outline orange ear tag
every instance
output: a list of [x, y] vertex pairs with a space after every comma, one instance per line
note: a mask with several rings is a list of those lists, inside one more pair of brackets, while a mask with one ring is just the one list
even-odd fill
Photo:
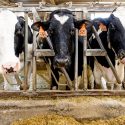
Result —
[[42, 38], [46, 38], [48, 34], [47, 33], [42, 27], [41, 25], [39, 31], [39, 36]]
[[79, 31], [79, 36], [86, 36], [87, 34], [86, 25], [84, 24], [83, 23]]
[[100, 23], [99, 27], [101, 30], [102, 31], [107, 31], [107, 27], [102, 23]]

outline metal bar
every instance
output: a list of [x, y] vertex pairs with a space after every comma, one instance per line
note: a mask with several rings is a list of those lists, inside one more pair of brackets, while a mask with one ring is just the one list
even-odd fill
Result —
[[34, 22], [39, 21], [41, 20], [38, 14], [36, 9], [34, 7], [32, 8], [33, 18]]
[[[36, 81], [37, 83], [36, 76], [36, 56], [33, 55], [35, 54], [33, 54], [32, 61], [33, 70], [32, 77], [32, 90], [36, 91], [36, 83], [37, 85]], [[35, 31], [33, 31], [33, 53], [37, 50], [36, 49], [37, 45], [36, 44], [36, 38], [37, 32]], [[33, 18], [34, 23], [36, 20], [39, 20], [39, 18], [37, 14], [37, 10], [36, 12], [35, 8], [32, 8]]]
[[61, 69], [65, 76], [67, 80], [68, 88], [69, 86], [70, 90], [73, 90], [72, 83], [72, 82], [69, 77], [68, 73], [66, 72], [65, 68], [61, 68]]
[[[33, 70], [32, 77], [32, 90], [36, 90], [36, 58], [37, 57], [33, 56], [32, 61]], [[33, 52], [35, 52], [36, 48], [36, 31], [33, 31]]]
[[53, 46], [51, 40], [49, 36], [47, 36], [46, 39], [50, 47], [50, 49], [53, 49]]
[[98, 49], [87, 49], [87, 51], [85, 53], [86, 56], [105, 56], [107, 54], [104, 50]]
[[[10, 7], [11, 8], [3, 7], [5, 8], [1, 7], [3, 8], [0, 7], [0, 11], [7, 9], [12, 11], [15, 12], [32, 12], [32, 10], [34, 6], [32, 7], [12, 7], [14, 8]], [[59, 8], [64, 9], [68, 9], [65, 7], [61, 7], [55, 6], [57, 7], [45, 7], [41, 8], [39, 7], [35, 7], [36, 11], [41, 12], [51, 12], [57, 9], [61, 9]], [[89, 11], [87, 12], [113, 12], [111, 11], [115, 8], [100, 8], [102, 9], [98, 8], [93, 8], [95, 9], [91, 8], [86, 9]], [[82, 12], [84, 7], [76, 7], [72, 8], [68, 8], [70, 11], [75, 12]]]
[[85, 53], [87, 50], [87, 36], [83, 36], [83, 77], [82, 75], [84, 86], [85, 91], [88, 87], [87, 88], [88, 84], [87, 86], [88, 83], [87, 74], [87, 55], [86, 57]]
[[24, 59], [24, 77], [25, 75], [24, 80], [24, 90], [26, 90], [28, 86], [27, 71], [28, 73], [27, 60], [28, 56], [27, 58], [28, 50], [28, 13], [25, 13], [24, 17], [25, 15], [25, 46]]
[[[107, 53], [106, 56], [105, 55], [107, 62], [108, 60], [108, 64], [109, 64], [114, 75], [118, 83], [121, 84], [122, 83], [119, 77], [118, 76], [117, 72], [114, 67]], [[102, 50], [106, 51], [105, 48], [104, 48], [100, 38], [94, 26], [92, 26], [93, 31], [96, 38]]]
[[74, 78], [75, 90], [78, 90], [78, 29], [76, 29], [75, 33], [76, 31], [75, 36], [75, 75], [74, 73], [75, 77]]
[[34, 56], [38, 57], [43, 56], [54, 56], [55, 54], [54, 50], [48, 49], [36, 49], [35, 53], [34, 51]]

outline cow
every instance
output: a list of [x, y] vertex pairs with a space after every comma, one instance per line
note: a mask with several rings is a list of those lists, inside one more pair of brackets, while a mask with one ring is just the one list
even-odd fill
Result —
[[[24, 44], [25, 30], [24, 25], [25, 27], [25, 21], [23, 17], [18, 17], [12, 12], [8, 10], [4, 10], [0, 12], [0, 38], [1, 42], [0, 53], [0, 72], [3, 76], [4, 78], [4, 90], [20, 90], [20, 86], [15, 83], [9, 83], [8, 82], [8, 78], [9, 80], [11, 76], [13, 79], [13, 75], [18, 73], [20, 69], [20, 64], [19, 55], [23, 50], [24, 52]], [[32, 33], [30, 29], [28, 27], [28, 43], [32, 43]], [[15, 82], [15, 80], [12, 80], [13, 81]]]
[[[73, 15], [70, 10], [60, 9], [52, 12], [48, 21], [44, 22], [40, 21], [35, 23], [32, 25], [32, 29], [38, 31], [41, 27], [48, 32], [49, 35], [51, 39], [55, 53], [55, 57], [49, 57], [51, 60], [51, 64], [52, 62], [51, 68], [53, 72], [57, 78], [58, 81], [59, 79], [59, 75], [58, 70], [59, 72], [59, 67], [65, 67], [67, 72], [68, 73], [71, 80], [74, 80], [74, 59], [75, 53], [74, 48], [75, 44], [74, 39], [75, 41], [74, 29], [76, 28], [80, 29], [83, 23], [86, 23], [86, 20], [81, 20], [79, 21], [74, 19]], [[112, 14], [111, 14], [109, 18], [103, 18], [93, 19], [92, 23], [98, 31], [100, 28], [100, 24], [106, 26], [102, 28], [104, 29], [102, 30], [106, 30], [100, 33], [100, 36], [102, 40], [104, 46], [114, 66], [116, 65], [115, 58], [116, 54], [119, 60], [117, 64], [120, 65], [119, 67], [123, 67], [123, 65], [121, 66], [121, 63], [125, 64], [125, 42], [124, 44], [125, 37], [124, 26], [121, 22], [120, 19], [117, 18], [114, 13]], [[116, 82], [116, 79], [115, 79], [113, 74], [108, 74], [108, 72], [111, 73], [111, 70], [107, 61], [104, 57], [97, 57], [97, 59], [103, 71], [106, 71], [111, 80], [110, 82]], [[83, 42], [82, 38], [79, 37], [78, 44], [79, 42], [78, 51], [78, 75], [81, 75], [83, 67], [82, 68], [83, 62], [83, 50], [82, 45], [83, 47]], [[87, 60], [91, 63], [89, 64], [94, 72], [95, 80], [100, 85], [100, 81], [105, 82], [105, 78], [108, 82], [109, 81], [107, 77], [102, 77], [102, 75], [100, 75], [99, 79], [99, 83], [96, 79], [96, 67], [95, 62], [93, 57]], [[93, 38], [93, 39], [90, 44], [91, 48], [99, 48], [99, 46], [97, 43], [96, 39]], [[93, 36], [91, 28], [87, 28], [88, 34], [88, 40], [90, 36]], [[56, 82], [52, 75], [52, 84], [51, 88], [54, 86], [58, 87]], [[43, 48], [49, 48], [47, 42], [43, 42]], [[111, 48], [108, 46], [111, 45]], [[111, 75], [112, 77], [109, 76]], [[121, 80], [122, 82], [122, 77]], [[107, 87], [102, 87], [105, 88]]]
[[[121, 81], [122, 83], [123, 81], [124, 77], [124, 73], [125, 55], [125, 21], [124, 23], [125, 15], [125, 14], [122, 13], [125, 11], [125, 8], [121, 7], [119, 7], [107, 18], [97, 18], [92, 21], [97, 31], [102, 31], [98, 33], [100, 37], [104, 47], [110, 59], [116, 70]], [[107, 86], [108, 81], [111, 85], [110, 86], [113, 90], [113, 83], [117, 83], [116, 79], [115, 78], [107, 61], [105, 57], [99, 57], [101, 56], [95, 58], [97, 59], [91, 63], [91, 67], [93, 71], [95, 79], [96, 87], [97, 89], [101, 84], [101, 88], [106, 89], [108, 89]], [[89, 31], [89, 40], [90, 36], [92, 36], [92, 38], [89, 44], [90, 44], [90, 48], [97, 49], [99, 49], [100, 48], [98, 44], [96, 39], [91, 34], [92, 32], [89, 28], [88, 33]], [[121, 87], [122, 84], [118, 86], [118, 84], [117, 84], [118, 88]], [[117, 56], [117, 61], [116, 59]]]
[[[51, 61], [51, 68], [58, 81], [59, 79], [59, 75], [60, 67], [64, 67], [66, 70], [69, 76], [72, 81], [74, 80], [74, 72], [75, 54], [75, 28], [76, 28], [80, 29], [81, 27], [87, 20], [77, 20], [75, 19], [73, 14], [70, 10], [64, 9], [60, 9], [53, 11], [50, 15], [48, 21], [39, 21], [34, 23], [31, 27], [33, 30], [38, 31], [39, 31], [41, 27], [49, 34], [53, 47], [55, 54], [55, 56], [53, 57], [48, 57]], [[82, 37], [80, 38], [79, 36], [78, 45], [78, 67], [78, 75], [81, 75], [83, 67], [82, 68], [83, 62], [83, 41]], [[43, 49], [48, 49], [50, 48], [48, 44], [44, 38], [43, 43]], [[58, 87], [58, 86], [53, 76], [52, 77], [52, 81], [51, 90], [55, 85], [57, 89]], [[44, 34], [45, 36], [47, 35], [45, 34]]]

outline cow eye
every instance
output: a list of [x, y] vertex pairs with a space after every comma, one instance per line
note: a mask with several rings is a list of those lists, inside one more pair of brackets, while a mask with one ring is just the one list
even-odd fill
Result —
[[48, 32], [48, 34], [51, 34], [49, 35], [53, 34], [54, 31], [51, 29], [49, 29]]
[[111, 30], [115, 30], [116, 29], [114, 25], [111, 23], [110, 23], [109, 27]]

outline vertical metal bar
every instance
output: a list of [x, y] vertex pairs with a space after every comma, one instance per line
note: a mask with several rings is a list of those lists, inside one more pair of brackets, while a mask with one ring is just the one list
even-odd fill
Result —
[[[36, 57], [33, 55], [35, 54], [33, 54], [32, 63], [33, 68], [32, 79], [32, 90], [36, 90], [37, 79], [35, 78], [37, 77], [36, 72]], [[35, 8], [32, 8], [33, 18], [33, 22], [40, 21], [40, 18]], [[37, 50], [36, 49], [37, 45], [36, 44], [36, 36], [37, 32], [35, 31], [33, 31], [33, 53]]]
[[75, 74], [74, 80], [75, 86], [75, 90], [78, 90], [78, 29], [76, 29], [75, 34], [75, 72], [74, 76]]
[[[86, 54], [87, 48], [87, 32], [85, 36], [83, 36], [83, 74], [82, 79], [84, 80], [82, 80], [84, 84], [83, 89], [86, 90], [87, 90], [88, 86], [88, 82], [87, 73], [87, 58]], [[82, 13], [82, 18], [86, 19], [86, 10], [84, 7]]]
[[[36, 83], [37, 85], [36, 81], [37, 83], [36, 78], [36, 56], [33, 55], [35, 54], [33, 54], [32, 63], [33, 68], [32, 79], [32, 90], [36, 90]], [[36, 31], [33, 31], [33, 53], [37, 50], [36, 49]]]
[[24, 82], [24, 90], [26, 90], [28, 86], [28, 80], [27, 73], [28, 69], [27, 65], [27, 61], [28, 47], [28, 14], [26, 11], [24, 17], [25, 15], [25, 46], [24, 59], [24, 77], [25, 75], [24, 79], [25, 77]]
[[[107, 62], [108, 60], [108, 64], [109, 64], [114, 75], [118, 83], [121, 84], [121, 81], [118, 76], [117, 72], [114, 67], [108, 55], [106, 53], [106, 57], [105, 55]], [[105, 48], [104, 48], [100, 38], [99, 35], [98, 35], [96, 30], [94, 26], [92, 26], [93, 31], [96, 38], [101, 48], [102, 49], [106, 52]]]
[[83, 36], [83, 77], [82, 75], [84, 86], [85, 91], [88, 87], [87, 88], [88, 84], [87, 73], [87, 58], [86, 54], [87, 48], [87, 35], [85, 36]]

